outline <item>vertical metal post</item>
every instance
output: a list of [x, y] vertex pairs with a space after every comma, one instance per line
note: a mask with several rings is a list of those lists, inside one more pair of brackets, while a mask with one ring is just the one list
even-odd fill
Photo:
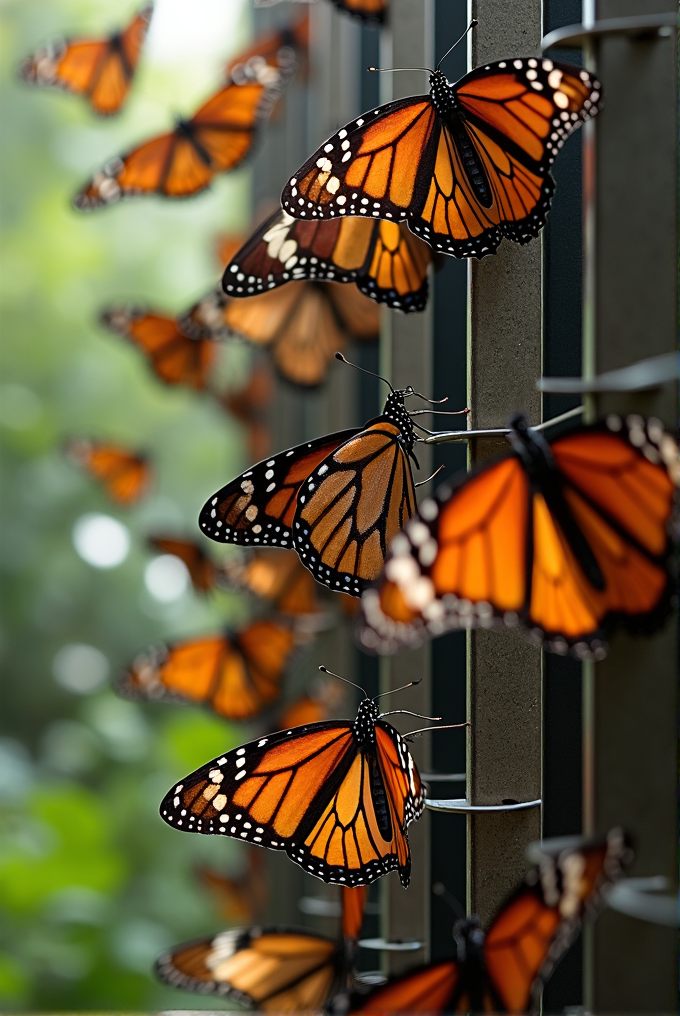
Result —
[[[386, 956], [386, 968], [391, 974], [427, 958], [429, 947], [430, 895], [429, 855], [429, 818], [426, 813], [409, 831], [413, 864], [410, 889], [404, 893], [395, 874], [383, 880], [383, 935], [389, 939], [417, 939], [426, 943], [423, 951], [407, 954], [391, 953]], [[406, 315], [385, 311], [386, 320], [381, 341], [381, 365], [396, 388], [410, 385], [427, 395], [431, 387], [432, 369], [432, 339], [431, 310], [429, 306], [425, 313]], [[392, 0], [390, 7], [390, 27], [383, 32], [382, 54], [390, 53], [389, 61], [382, 66], [431, 66], [433, 35], [433, 0]], [[399, 697], [404, 707], [417, 712], [430, 713], [431, 691], [429, 646], [381, 662], [381, 690], [387, 690], [417, 678], [423, 678], [419, 686]], [[382, 75], [382, 100], [426, 92], [428, 86], [425, 74]], [[413, 745], [413, 753], [418, 766], [424, 769], [429, 766], [429, 738], [422, 738]], [[427, 476], [431, 457], [416, 445], [416, 451], [421, 467], [420, 479]]]
[[[497, 255], [470, 264], [470, 316], [469, 349], [470, 404], [473, 427], [504, 427], [511, 412], [524, 409], [535, 422], [542, 408], [534, 382], [541, 373], [542, 356], [541, 239], [522, 247], [504, 241]], [[468, 646], [468, 718], [471, 723], [468, 752], [468, 798], [475, 804], [498, 804], [502, 799], [527, 800], [541, 797], [541, 652], [510, 632], [477, 631], [470, 634]], [[540, 816], [539, 809], [468, 817], [468, 908], [487, 922], [505, 896], [527, 869], [523, 851], [529, 842], [540, 837]], [[472, 16], [479, 20], [471, 39], [472, 66], [512, 55], [527, 55], [537, 51], [541, 36], [541, 0], [517, 0], [512, 5], [502, 0], [472, 0]], [[484, 441], [471, 448], [471, 460], [477, 461], [498, 450], [498, 444]]]
[[[637, 40], [617, 35], [603, 35], [594, 45], [589, 57], [604, 85], [606, 108], [588, 133], [585, 166], [586, 215], [584, 349], [584, 370], [598, 373], [677, 348], [677, 33], [666, 36]], [[635, 875], [665, 875], [675, 884], [677, 865], [677, 623], [672, 621], [653, 639], [636, 639], [617, 634], [605, 661], [587, 667], [584, 696], [584, 826], [587, 831], [600, 832], [617, 823], [629, 829], [636, 843]], [[678, 997], [675, 931], [607, 911], [587, 933], [585, 1002], [592, 1012], [675, 1012]], [[669, 385], [652, 393], [597, 396], [594, 407], [596, 415], [633, 412], [660, 417], [672, 431], [677, 425], [676, 385]], [[590, 18], [598, 20], [649, 13], [645, 0], [600, 0], [590, 4]], [[676, 11], [671, 0], [658, 0], [655, 11]]]

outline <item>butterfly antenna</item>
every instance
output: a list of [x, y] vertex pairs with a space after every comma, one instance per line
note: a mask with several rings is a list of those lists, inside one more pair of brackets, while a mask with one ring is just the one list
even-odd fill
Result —
[[443, 718], [440, 716], [428, 716], [404, 709], [400, 709], [387, 712], [381, 714], [381, 716], [404, 714], [427, 720], [438, 721]]
[[341, 681], [350, 685], [363, 692], [364, 698], [369, 698], [364, 688], [345, 678], [330, 671], [324, 666], [318, 666], [319, 671], [320, 671], [338, 679]]
[[457, 411], [448, 411], [432, 409], [421, 409], [408, 412], [410, 416], [429, 414], [444, 415], [454, 415], [469, 414], [470, 409], [466, 407], [465, 409]]
[[386, 73], [396, 73], [404, 71], [423, 71], [430, 74], [434, 73], [431, 68], [419, 67], [413, 67], [391, 68], [383, 69], [385, 68], [368, 67], [367, 72]]
[[404, 739], [408, 739], [414, 736], [427, 732], [431, 732], [443, 730], [466, 728], [470, 726], [470, 723], [466, 721], [462, 723], [450, 725], [445, 725], [433, 727], [426, 727], [415, 730], [402, 735]]
[[376, 373], [375, 373], [357, 365], [346, 359], [346, 357], [340, 352], [335, 352], [335, 358], [348, 365], [353, 367], [358, 370], [376, 378], [387, 384], [391, 392], [394, 392], [393, 387], [389, 381]]
[[427, 478], [414, 484], [416, 488], [426, 484], [432, 480], [444, 469], [444, 465], [442, 464]]
[[442, 882], [437, 882], [432, 885], [432, 892], [446, 903], [459, 920], [465, 919], [466, 913], [458, 899], [452, 894], [448, 890]]
[[467, 35], [473, 28], [477, 26], [478, 22], [476, 19], [472, 19], [466, 30], [460, 37], [446, 52], [437, 65], [437, 72], [440, 68], [442, 63], [448, 56]]
[[417, 685], [421, 683], [422, 679], [417, 679], [395, 689], [388, 690], [373, 697], [372, 701], [376, 702], [375, 701], [380, 698], [406, 689]]

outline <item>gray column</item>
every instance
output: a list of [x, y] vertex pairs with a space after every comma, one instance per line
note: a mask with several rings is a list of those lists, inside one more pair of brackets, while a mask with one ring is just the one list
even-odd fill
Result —
[[[384, 879], [383, 898], [383, 935], [389, 939], [419, 939], [426, 945], [419, 953], [387, 953], [383, 964], [388, 972], [395, 973], [427, 958], [429, 945], [430, 880], [429, 873], [429, 819], [427, 814], [410, 828], [409, 837], [412, 854], [411, 888], [404, 892], [395, 873]], [[410, 385], [427, 396], [430, 392], [432, 372], [432, 338], [431, 313], [429, 308], [424, 313], [405, 315], [385, 309], [381, 349], [381, 370], [397, 389]], [[390, 27], [384, 31], [381, 47], [383, 67], [432, 66], [433, 34], [433, 0], [390, 0]], [[385, 702], [385, 709], [401, 707], [427, 714], [431, 713], [429, 646], [413, 652], [407, 652], [381, 663], [381, 690], [397, 687], [415, 679], [423, 678], [419, 686]], [[422, 94], [428, 90], [428, 78], [424, 73], [381, 75], [381, 101], [412, 94]], [[417, 739], [412, 748], [418, 768], [429, 769], [429, 738]], [[429, 476], [430, 450], [416, 444], [415, 450], [422, 468], [415, 480]], [[400, 730], [408, 730], [426, 724], [410, 717], [396, 718]], [[413, 408], [423, 405], [412, 398]]]
[[[585, 258], [585, 371], [598, 373], [677, 348], [677, 241], [677, 35], [641, 42], [618, 36], [603, 36], [588, 55], [603, 83], [606, 107], [587, 134], [585, 191], [588, 198]], [[677, 869], [677, 621], [674, 617], [663, 632], [650, 640], [616, 635], [606, 661], [586, 667], [584, 726], [584, 829], [599, 833], [616, 824], [624, 825], [635, 838], [636, 856], [631, 875], [666, 875], [675, 885]], [[677, 1000], [676, 937], [674, 931], [608, 911], [587, 931], [585, 955], [585, 1000], [588, 1010], [600, 1012], [675, 1012]], [[676, 385], [652, 393], [597, 397], [594, 414], [637, 412], [662, 418], [672, 432], [677, 426]], [[651, 13], [645, 0], [600, 0], [585, 13], [596, 20]], [[677, 11], [674, 2], [658, 0], [653, 11]]]
[[[523, 247], [504, 241], [496, 255], [470, 263], [470, 402], [472, 428], [504, 426], [511, 412], [523, 409], [534, 423], [540, 418], [541, 404], [534, 382], [541, 373], [541, 242], [540, 238]], [[469, 635], [468, 666], [468, 718], [471, 724], [468, 751], [468, 798], [475, 804], [498, 804], [504, 799], [523, 801], [541, 797], [541, 653], [512, 632], [478, 631]], [[538, 809], [504, 814], [471, 816], [468, 820], [468, 909], [486, 922], [526, 870], [524, 851], [528, 843], [540, 837], [540, 815]], [[472, 0], [472, 15], [480, 22], [471, 34], [472, 66], [512, 55], [536, 54], [541, 36], [541, 0]], [[469, 450], [473, 463], [508, 445], [479, 440]]]

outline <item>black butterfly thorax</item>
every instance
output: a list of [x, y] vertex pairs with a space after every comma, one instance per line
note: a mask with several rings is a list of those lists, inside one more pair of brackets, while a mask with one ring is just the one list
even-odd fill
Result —
[[493, 986], [486, 969], [484, 954], [485, 933], [477, 916], [472, 916], [456, 923], [453, 932], [456, 949], [456, 958], [460, 973], [460, 979], [456, 989], [456, 998], [467, 996], [469, 1009], [473, 1012], [484, 1012], [486, 999], [491, 995], [495, 1010], [503, 1011], [504, 1007]]
[[377, 756], [375, 727], [380, 712], [377, 705], [372, 699], [365, 699], [360, 704], [352, 729], [357, 745], [357, 750], [367, 757], [370, 788], [378, 829], [385, 840], [389, 841], [392, 837], [392, 825], [389, 806]]
[[405, 397], [413, 392], [411, 388], [403, 390], [392, 391], [386, 401], [382, 416], [399, 428], [400, 433], [399, 440], [408, 456], [412, 454], [416, 436], [411, 418], [405, 407]]
[[430, 90], [431, 100], [438, 117], [444, 122], [454, 140], [470, 184], [479, 203], [487, 209], [493, 202], [493, 197], [485, 171], [472, 144], [464, 122], [464, 112], [457, 100], [455, 91], [442, 72], [437, 69], [430, 77]]
[[185, 139], [191, 143], [200, 159], [208, 167], [212, 167], [213, 161], [209, 153], [201, 144], [196, 134], [196, 127], [191, 120], [186, 120], [179, 117], [176, 119], [175, 132], [178, 139]]
[[510, 441], [526, 472], [533, 490], [542, 495], [549, 509], [558, 522], [587, 579], [596, 589], [604, 590], [606, 583], [596, 558], [583, 532], [573, 516], [564, 494], [564, 482], [548, 444], [541, 434], [528, 426], [526, 418], [523, 414], [517, 414], [510, 419]]
[[134, 72], [129, 62], [127, 54], [124, 49], [122, 35], [121, 33], [115, 33], [109, 37], [108, 43], [112, 52], [115, 52], [121, 63], [124, 69], [126, 77], [131, 78]]

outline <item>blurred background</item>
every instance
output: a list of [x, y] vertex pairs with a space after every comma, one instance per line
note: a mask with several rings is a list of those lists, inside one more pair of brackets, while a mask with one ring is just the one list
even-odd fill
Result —
[[[246, 432], [213, 399], [158, 383], [136, 350], [97, 324], [100, 309], [111, 302], [144, 302], [173, 314], [203, 295], [222, 274], [215, 250], [219, 235], [245, 232], [250, 225], [251, 171], [247, 166], [218, 179], [208, 192], [188, 202], [132, 201], [87, 217], [71, 210], [70, 197], [93, 170], [117, 152], [164, 128], [175, 114], [188, 114], [218, 86], [226, 59], [249, 43], [254, 12], [244, 0], [158, 0], [131, 94], [119, 117], [97, 120], [81, 99], [24, 85], [16, 76], [20, 60], [55, 35], [102, 35], [126, 22], [139, 4], [80, 0], [2, 0], [0, 11], [2, 150], [2, 355], [0, 397], [2, 451], [0, 793], [0, 1004], [15, 1010], [198, 1008], [212, 1003], [156, 984], [149, 969], [163, 948], [249, 917], [235, 895], [196, 869], [247, 881], [250, 863], [239, 843], [173, 834], [157, 817], [158, 802], [175, 778], [250, 737], [255, 727], [230, 725], [202, 710], [124, 701], [112, 692], [110, 681], [144, 646], [246, 620], [251, 608], [245, 599], [227, 591], [201, 598], [194, 593], [182, 562], [149, 552], [145, 538], [153, 530], [197, 537], [196, 513], [207, 496], [247, 465]], [[134, 508], [115, 506], [100, 487], [65, 459], [62, 442], [78, 434], [116, 442], [148, 452], [155, 472], [150, 493]], [[246, 347], [233, 345], [220, 369], [234, 388], [246, 381], [251, 362]], [[316, 661], [302, 661], [297, 679], [302, 685]], [[335, 925], [323, 920], [315, 926], [331, 932]]]

